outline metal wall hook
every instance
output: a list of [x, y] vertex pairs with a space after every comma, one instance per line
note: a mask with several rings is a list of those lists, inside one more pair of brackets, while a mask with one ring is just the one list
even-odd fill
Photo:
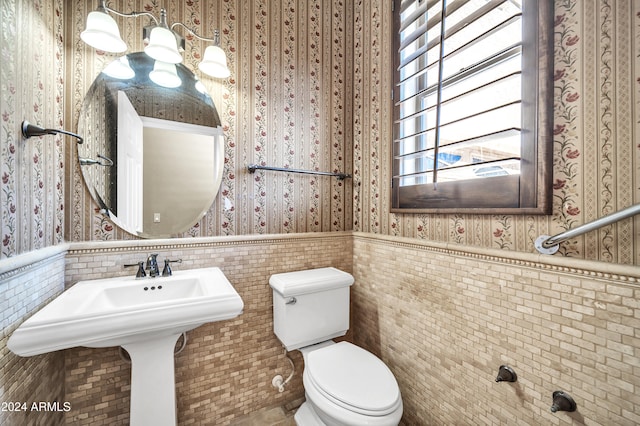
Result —
[[503, 382], [501, 381], [510, 382], [516, 382], [517, 380], [517, 375], [514, 370], [510, 367], [506, 365], [502, 365], [499, 367], [499, 371], [497, 376], [495, 380], [497, 382]]
[[577, 407], [576, 403], [570, 395], [562, 391], [554, 391], [552, 395], [553, 399], [553, 403], [550, 410], [553, 413], [560, 411], [574, 412]]
[[83, 144], [83, 138], [77, 134], [60, 129], [50, 129], [31, 124], [27, 120], [23, 121], [21, 126], [22, 134], [26, 139], [36, 136], [52, 135], [61, 134], [69, 135], [78, 139], [78, 144]]

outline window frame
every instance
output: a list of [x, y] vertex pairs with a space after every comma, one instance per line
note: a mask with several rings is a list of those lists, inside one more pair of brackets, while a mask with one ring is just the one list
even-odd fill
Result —
[[553, 103], [554, 99], [553, 74], [553, 0], [523, 0], [523, 22], [525, 35], [523, 41], [522, 123], [521, 170], [520, 175], [490, 177], [452, 182], [439, 182], [435, 191], [432, 183], [399, 187], [394, 154], [395, 142], [398, 138], [398, 124], [400, 108], [395, 105], [399, 95], [399, 37], [401, 0], [393, 0], [393, 74], [393, 94], [392, 98], [393, 120], [393, 134], [391, 150], [391, 212], [402, 213], [546, 214], [551, 214], [552, 205], [553, 139]]

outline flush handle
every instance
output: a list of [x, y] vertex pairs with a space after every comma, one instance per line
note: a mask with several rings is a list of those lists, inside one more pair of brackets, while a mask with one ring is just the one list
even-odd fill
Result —
[[293, 305], [297, 303], [297, 299], [294, 297], [292, 297], [287, 300], [286, 305]]

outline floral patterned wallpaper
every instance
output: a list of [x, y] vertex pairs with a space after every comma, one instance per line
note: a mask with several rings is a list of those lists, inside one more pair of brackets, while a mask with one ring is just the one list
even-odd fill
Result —
[[[447, 214], [389, 214], [389, 183], [391, 176], [389, 156], [391, 148], [388, 118], [391, 114], [391, 107], [384, 94], [389, 93], [390, 34], [391, 18], [385, 1], [354, 1], [354, 144], [354, 230], [516, 251], [535, 252], [534, 241], [539, 235], [553, 235], [640, 202], [640, 144], [638, 140], [638, 116], [640, 48], [640, 2], [555, 0], [555, 41], [554, 194], [553, 215], [546, 216]], [[573, 239], [561, 245], [559, 255], [626, 264], [640, 265], [640, 215]]]
[[72, 137], [67, 140], [57, 135], [25, 140], [21, 133], [21, 124], [23, 120], [46, 127], [59, 128], [64, 125], [64, 78], [62, 66], [63, 46], [62, 0], [44, 0], [0, 2], [0, 111], [1, 117], [0, 140], [0, 225], [1, 235], [0, 258], [4, 258], [56, 244], [62, 242], [65, 209], [63, 184], [65, 164], [63, 160], [64, 144], [74, 144]]
[[[219, 28], [221, 35], [221, 46], [227, 53], [231, 77], [225, 80], [216, 80], [196, 72], [214, 98], [225, 132], [225, 166], [220, 193], [207, 215], [183, 236], [201, 236], [333, 231], [351, 228], [351, 183], [333, 178], [260, 171], [249, 174], [246, 167], [251, 164], [351, 173], [351, 140], [345, 131], [350, 121], [347, 99], [351, 75], [347, 53], [350, 49], [350, 4], [341, 0], [304, 2], [293, 0], [265, 0], [245, 1], [218, 0], [182, 1], [121, 0], [110, 2], [111, 7], [121, 11], [144, 10], [158, 15], [161, 7], [167, 8], [168, 22], [182, 21], [206, 37]], [[85, 93], [96, 75], [115, 56], [90, 50], [79, 39], [87, 14], [96, 6], [91, 2], [67, 2], [70, 34], [67, 43], [72, 72], [68, 77], [74, 125]], [[67, 224], [68, 239], [73, 241], [134, 238], [116, 227], [99, 213], [86, 190], [78, 166], [70, 167], [71, 206]], [[122, 34], [132, 51], [142, 49], [141, 28], [147, 22], [143, 19], [118, 19]], [[206, 45], [187, 35], [185, 64], [194, 71]], [[69, 158], [70, 164], [76, 164], [75, 158]]]
[[[218, 27], [233, 75], [225, 81], [202, 78], [214, 98], [225, 128], [225, 174], [220, 194], [206, 216], [183, 236], [205, 236], [352, 230], [533, 253], [533, 241], [541, 234], [553, 235], [640, 201], [640, 145], [637, 140], [640, 54], [640, 2], [555, 0], [555, 45], [554, 208], [551, 216], [447, 214], [422, 215], [389, 213], [391, 109], [391, 23], [390, 2], [383, 0], [330, 0], [308, 1], [284, 0], [113, 0], [108, 3], [120, 10], [168, 10], [169, 20], [190, 23], [206, 36]], [[82, 100], [95, 75], [114, 57], [87, 48], [79, 39], [86, 17], [97, 1], [2, 1], [0, 110], [2, 114], [0, 149], [2, 258], [62, 242], [132, 238], [97, 213], [81, 178], [73, 145], [59, 136], [22, 140], [19, 130], [22, 119], [53, 127], [59, 125], [74, 130]], [[625, 264], [640, 265], [640, 220], [637, 216], [563, 243], [560, 255]], [[252, 163], [345, 172], [354, 176], [346, 180], [265, 172], [247, 173], [246, 166]], [[121, 31], [133, 50], [141, 49], [140, 30], [144, 20], [121, 19]], [[193, 69], [204, 46], [188, 41], [185, 62]]]

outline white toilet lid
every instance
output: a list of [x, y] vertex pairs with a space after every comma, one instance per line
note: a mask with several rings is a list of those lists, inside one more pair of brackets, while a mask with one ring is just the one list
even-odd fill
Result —
[[367, 414], [378, 415], [384, 415], [396, 409], [400, 398], [400, 394], [397, 382], [391, 371], [381, 360], [371, 353], [348, 342], [339, 343], [316, 350], [308, 354], [308, 363], [305, 367], [316, 388], [339, 404]]

